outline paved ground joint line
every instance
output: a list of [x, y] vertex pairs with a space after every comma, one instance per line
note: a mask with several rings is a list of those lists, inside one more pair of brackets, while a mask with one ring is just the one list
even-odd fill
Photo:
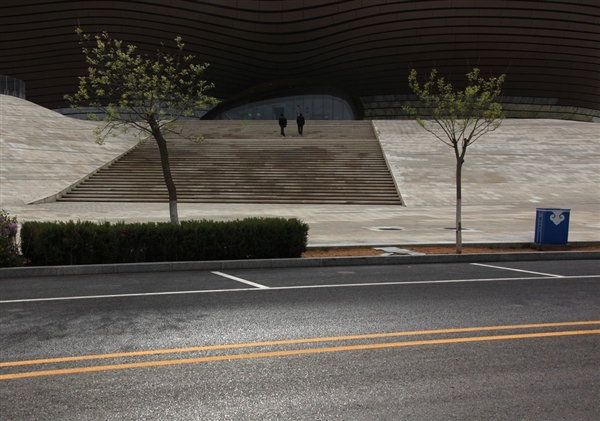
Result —
[[212, 273], [216, 275], [230, 279], [239, 282], [261, 289], [270, 289], [270, 288], [264, 285], [256, 283], [237, 277], [230, 275], [218, 271], [214, 271], [210, 273]]
[[526, 273], [551, 277], [562, 278], [566, 277], [562, 275], [551, 274], [533, 271], [524, 270], [493, 265], [476, 263], [471, 263], [471, 265], [479, 266], [497, 269], [512, 271]]

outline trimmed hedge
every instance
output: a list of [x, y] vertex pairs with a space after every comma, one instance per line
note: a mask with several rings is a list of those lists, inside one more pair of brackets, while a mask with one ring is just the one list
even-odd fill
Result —
[[225, 221], [182, 221], [180, 226], [169, 223], [96, 223], [83, 221], [53, 222], [25, 221], [21, 228], [21, 250], [29, 265], [34, 266], [179, 261], [225, 260], [299, 257], [306, 250], [308, 225], [296, 219], [270, 218], [248, 218], [243, 220]]

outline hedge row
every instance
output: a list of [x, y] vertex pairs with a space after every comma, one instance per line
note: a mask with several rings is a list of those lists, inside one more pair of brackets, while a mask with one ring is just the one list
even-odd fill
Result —
[[21, 229], [21, 251], [31, 266], [150, 262], [282, 258], [300, 257], [306, 249], [308, 225], [296, 219], [270, 218], [247, 218], [247, 219], [223, 222], [206, 220], [196, 221], [182, 221], [180, 226], [169, 223], [126, 223], [60, 222], [23, 222]]

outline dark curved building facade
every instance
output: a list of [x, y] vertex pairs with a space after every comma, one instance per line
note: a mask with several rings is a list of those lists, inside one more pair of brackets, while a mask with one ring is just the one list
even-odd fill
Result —
[[435, 66], [440, 74], [459, 83], [472, 67], [479, 67], [484, 75], [508, 74], [503, 93], [506, 108], [518, 117], [550, 116], [554, 114], [600, 116], [600, 2], [596, 0], [572, 1], [478, 0], [163, 0], [95, 1], [39, 0], [6, 0], [1, 3], [0, 50], [1, 54], [0, 73], [26, 82], [28, 100], [52, 109], [67, 107], [62, 95], [73, 92], [86, 67], [74, 29], [79, 26], [87, 33], [106, 31], [113, 37], [138, 45], [140, 52], [154, 52], [161, 42], [168, 45], [178, 35], [183, 36], [187, 52], [210, 64], [205, 77], [216, 85], [212, 95], [224, 101], [252, 101], [253, 89], [281, 81], [312, 80], [314, 85], [342, 91], [350, 98], [359, 98], [366, 118], [402, 118], [401, 105], [411, 99], [406, 77], [412, 67], [424, 76]]

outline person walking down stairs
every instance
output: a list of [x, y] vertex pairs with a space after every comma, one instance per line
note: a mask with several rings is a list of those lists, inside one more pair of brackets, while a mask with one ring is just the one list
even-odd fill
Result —
[[303, 133], [303, 127], [305, 123], [305, 119], [302, 114], [303, 113], [300, 113], [297, 118], [296, 120], [298, 128], [298, 132], [302, 137]]
[[280, 113], [279, 124], [279, 125], [281, 129], [281, 136], [285, 137], [285, 132], [284, 130], [287, 125], [287, 120], [282, 113], [281, 115]]

